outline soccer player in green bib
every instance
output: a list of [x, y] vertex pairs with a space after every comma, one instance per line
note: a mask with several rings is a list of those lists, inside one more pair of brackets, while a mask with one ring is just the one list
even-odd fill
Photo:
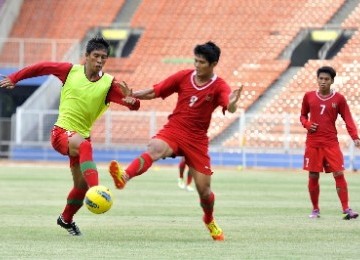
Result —
[[5, 88], [12, 89], [18, 81], [28, 78], [45, 75], [53, 75], [60, 79], [63, 84], [61, 92], [59, 111], [59, 115], [51, 133], [51, 143], [54, 149], [61, 154], [69, 157], [70, 167], [72, 173], [74, 186], [69, 192], [66, 205], [63, 211], [57, 219], [57, 224], [68, 231], [70, 235], [78, 236], [82, 234], [73, 220], [74, 215], [82, 207], [84, 198], [86, 193], [89, 188], [99, 184], [98, 173], [96, 165], [93, 159], [93, 151], [91, 143], [90, 134], [91, 129], [94, 123], [106, 110], [109, 106], [110, 102], [114, 102], [126, 106], [132, 110], [138, 110], [140, 106], [139, 100], [130, 96], [132, 91], [127, 87], [125, 82], [120, 83], [112, 76], [102, 71], [108, 57], [110, 49], [109, 43], [102, 38], [93, 38], [87, 43], [85, 57], [85, 64], [83, 65], [64, 62], [42, 62], [29, 66], [10, 75], [0, 80], [0, 87]]

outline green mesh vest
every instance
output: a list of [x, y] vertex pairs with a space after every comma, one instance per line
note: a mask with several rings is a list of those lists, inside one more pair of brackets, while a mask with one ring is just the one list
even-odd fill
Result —
[[106, 97], [112, 82], [113, 77], [108, 74], [104, 73], [102, 77], [96, 82], [92, 82], [87, 79], [84, 72], [84, 65], [73, 65], [73, 66], [69, 73], [65, 83], [62, 88], [61, 93], [59, 111], [59, 115], [55, 125], [70, 131], [75, 131], [85, 138], [90, 137], [91, 128], [96, 119], [108, 108], [108, 104], [105, 103]]

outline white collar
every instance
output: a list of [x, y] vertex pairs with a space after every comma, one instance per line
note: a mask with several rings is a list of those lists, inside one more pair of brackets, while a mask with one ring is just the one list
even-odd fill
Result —
[[206, 85], [200, 87], [196, 85], [194, 81], [194, 77], [196, 76], [196, 71], [194, 70], [191, 76], [191, 82], [194, 88], [198, 90], [202, 90], [208, 87], [217, 79], [217, 75], [215, 74], [212, 76], [210, 81], [208, 82], [210, 83], [204, 84]]

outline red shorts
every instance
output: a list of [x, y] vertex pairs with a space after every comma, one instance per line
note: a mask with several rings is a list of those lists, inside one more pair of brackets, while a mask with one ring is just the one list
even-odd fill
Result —
[[212, 175], [210, 160], [208, 153], [208, 139], [199, 140], [195, 140], [188, 138], [182, 137], [175, 133], [163, 128], [153, 137], [165, 141], [171, 148], [176, 156], [184, 156], [188, 166], [193, 168], [197, 171], [203, 174], [208, 175]]
[[344, 158], [339, 145], [333, 145], [335, 146], [316, 148], [307, 146], [305, 150], [304, 158], [304, 162], [303, 169], [312, 172], [321, 172], [325, 171], [326, 173], [333, 172], [344, 171]]
[[70, 163], [70, 167], [72, 167], [76, 164], [79, 163], [79, 156], [70, 156], [69, 153], [69, 147], [68, 138], [72, 136], [77, 132], [73, 131], [69, 131], [64, 129], [57, 126], [54, 126], [51, 133], [51, 143], [54, 149], [58, 152], [63, 155], [67, 155], [69, 158]]

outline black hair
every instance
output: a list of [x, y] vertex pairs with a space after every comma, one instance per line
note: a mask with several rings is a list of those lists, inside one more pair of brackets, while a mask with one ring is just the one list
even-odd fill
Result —
[[200, 56], [204, 57], [209, 63], [218, 62], [221, 52], [220, 48], [214, 43], [210, 41], [209, 41], [204, 44], [200, 45], [196, 45], [196, 46], [194, 49], [194, 54]]
[[336, 72], [335, 69], [329, 66], [322, 66], [324, 67], [320, 67], [317, 71], [317, 77], [319, 77], [319, 74], [322, 73], [326, 73], [330, 75], [333, 80], [336, 76]]
[[100, 37], [95, 37], [91, 39], [90, 39], [87, 44], [86, 47], [86, 53], [89, 54], [93, 51], [96, 50], [106, 50], [108, 57], [110, 53], [110, 46], [109, 44], [104, 38]]

